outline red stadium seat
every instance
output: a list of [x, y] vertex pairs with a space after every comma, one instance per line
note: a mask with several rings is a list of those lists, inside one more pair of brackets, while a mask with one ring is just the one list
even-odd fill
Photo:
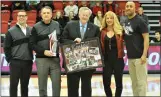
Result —
[[57, 10], [63, 10], [64, 8], [63, 1], [53, 1], [53, 5], [56, 11]]
[[8, 29], [8, 21], [2, 21], [1, 24], [1, 34], [3, 34], [7, 33]]
[[127, 1], [117, 1], [116, 4], [118, 4], [119, 9], [121, 9], [121, 11], [125, 10], [125, 6]]
[[10, 26], [10, 28], [14, 26], [17, 22], [16, 20], [12, 20]]
[[12, 20], [17, 20], [17, 14], [19, 10], [13, 10], [12, 15]]
[[68, 5], [69, 1], [63, 1], [64, 8], [65, 7]]
[[37, 11], [35, 10], [30, 10], [32, 11], [27, 11], [28, 21], [36, 21], [37, 13]]
[[32, 27], [34, 26], [36, 22], [34, 21], [27, 21], [27, 24]]
[[138, 11], [138, 7], [139, 9], [140, 5], [139, 1], [134, 1], [136, 10], [136, 14]]
[[2, 21], [7, 21], [7, 23], [10, 19], [10, 15], [12, 13], [8, 10], [2, 10], [1, 13], [1, 17]]

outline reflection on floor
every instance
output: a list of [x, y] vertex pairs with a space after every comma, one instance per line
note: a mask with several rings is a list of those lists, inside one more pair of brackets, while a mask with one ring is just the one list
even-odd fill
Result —
[[[148, 83], [147, 96], [157, 96], [159, 97], [160, 95], [160, 75], [158, 74], [149, 74], [148, 77]], [[105, 95], [102, 82], [102, 76], [100, 75], [93, 75], [92, 80], [92, 96], [105, 96]], [[124, 74], [123, 81], [123, 91], [122, 96], [130, 96], [134, 95], [132, 93], [131, 82], [130, 78], [128, 74]], [[38, 79], [36, 75], [32, 75], [30, 80], [29, 87], [29, 96], [37, 96], [39, 95], [38, 90]], [[0, 76], [2, 77], [1, 80], [1, 86], [0, 84], [1, 92], [1, 96], [9, 96], [9, 76]], [[61, 92], [61, 96], [67, 96], [67, 80], [65, 75], [62, 75]], [[50, 78], [48, 80], [48, 88], [47, 86], [48, 92], [48, 96], [51, 96], [52, 93], [51, 92], [52, 90]], [[111, 88], [112, 86], [113, 95], [115, 91], [115, 84], [114, 77], [112, 77]], [[20, 95], [20, 86], [18, 89], [18, 95]], [[79, 90], [81, 90], [80, 88]]]

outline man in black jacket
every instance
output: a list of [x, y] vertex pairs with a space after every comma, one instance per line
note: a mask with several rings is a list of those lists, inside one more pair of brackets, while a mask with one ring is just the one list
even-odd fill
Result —
[[[99, 37], [100, 32], [99, 27], [95, 25], [92, 23], [88, 22], [91, 14], [92, 14], [91, 10], [87, 7], [81, 7], [79, 10], [79, 16], [80, 20], [78, 21], [69, 22], [65, 27], [63, 32], [62, 35], [62, 40], [61, 38], [62, 43], [72, 43], [74, 42], [79, 43], [84, 40], [87, 39], [95, 37]], [[87, 70], [74, 73], [67, 74], [68, 93], [68, 97], [78, 97], [79, 95], [78, 93], [79, 85], [80, 77], [81, 79], [81, 96], [84, 97], [91, 97], [91, 91], [92, 93], [91, 86], [91, 81], [92, 75], [95, 70], [95, 69], [91, 70]]]
[[138, 9], [138, 14], [144, 21], [147, 25], [148, 27], [148, 31], [150, 34], [150, 27], [148, 19], [148, 17], [145, 13], [144, 15], [143, 9], [144, 8], [140, 7]]
[[28, 86], [31, 73], [32, 69], [32, 64], [33, 56], [31, 48], [29, 46], [29, 38], [31, 31], [31, 27], [30, 27], [26, 24], [27, 18], [27, 13], [24, 11], [26, 10], [22, 10], [18, 12], [17, 19], [17, 24], [9, 29], [6, 35], [4, 46], [4, 50], [7, 62], [11, 63], [10, 64], [10, 97], [17, 97], [17, 88], [20, 78], [21, 86], [21, 96], [24, 97], [28, 97]]
[[[59, 37], [60, 33], [59, 24], [58, 22], [52, 20], [52, 9], [48, 6], [46, 6], [41, 9], [41, 13], [42, 21], [39, 22], [34, 25], [32, 31], [31, 30], [30, 44], [32, 45], [32, 49], [36, 52], [36, 60], [38, 79], [39, 91], [39, 95], [42, 97], [46, 97], [47, 95], [47, 84], [48, 74], [50, 74], [50, 76], [52, 84], [52, 92], [53, 96], [57, 96], [56, 97], [60, 96], [60, 92], [61, 84], [60, 86], [61, 80], [61, 74], [59, 60], [59, 52], [58, 47], [59, 46], [53, 48], [57, 48], [56, 52], [54, 54], [51, 50], [49, 44], [50, 46], [49, 35], [50, 35], [55, 32], [56, 33], [55, 36], [59, 42]], [[58, 43], [56, 44], [59, 45], [59, 43]]]

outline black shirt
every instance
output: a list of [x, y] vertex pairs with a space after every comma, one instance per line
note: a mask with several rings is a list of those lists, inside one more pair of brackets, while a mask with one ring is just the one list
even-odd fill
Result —
[[127, 52], [127, 54], [128, 58], [132, 58], [130, 59], [137, 58], [141, 58], [142, 54], [143, 54], [144, 44], [144, 40], [142, 34], [144, 33], [148, 33], [148, 29], [147, 25], [142, 18], [139, 17], [141, 16], [135, 15], [132, 19], [128, 19], [125, 23], [124, 29], [125, 33], [124, 36], [125, 36], [124, 38], [126, 46]]
[[117, 53], [117, 46], [116, 39], [115, 35], [110, 38], [106, 35], [104, 40], [105, 42], [104, 41], [105, 45], [105, 53], [107, 53], [111, 51], [116, 51]]

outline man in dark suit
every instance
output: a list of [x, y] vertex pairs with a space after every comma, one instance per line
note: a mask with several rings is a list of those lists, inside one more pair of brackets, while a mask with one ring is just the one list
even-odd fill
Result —
[[[94, 24], [89, 22], [89, 19], [92, 13], [92, 11], [87, 7], [81, 7], [79, 10], [79, 20], [77, 21], [72, 21], [70, 22], [66, 25], [62, 34], [62, 43], [72, 43], [74, 42], [79, 43], [84, 40], [89, 38], [98, 37], [99, 37], [100, 31], [98, 26], [94, 25]], [[81, 96], [84, 97], [91, 97], [91, 81], [92, 75], [95, 70], [96, 69], [91, 69], [93, 70], [86, 70], [78, 72], [67, 74], [68, 93], [68, 97], [78, 97], [79, 95], [78, 91], [80, 78], [81, 78]]]

